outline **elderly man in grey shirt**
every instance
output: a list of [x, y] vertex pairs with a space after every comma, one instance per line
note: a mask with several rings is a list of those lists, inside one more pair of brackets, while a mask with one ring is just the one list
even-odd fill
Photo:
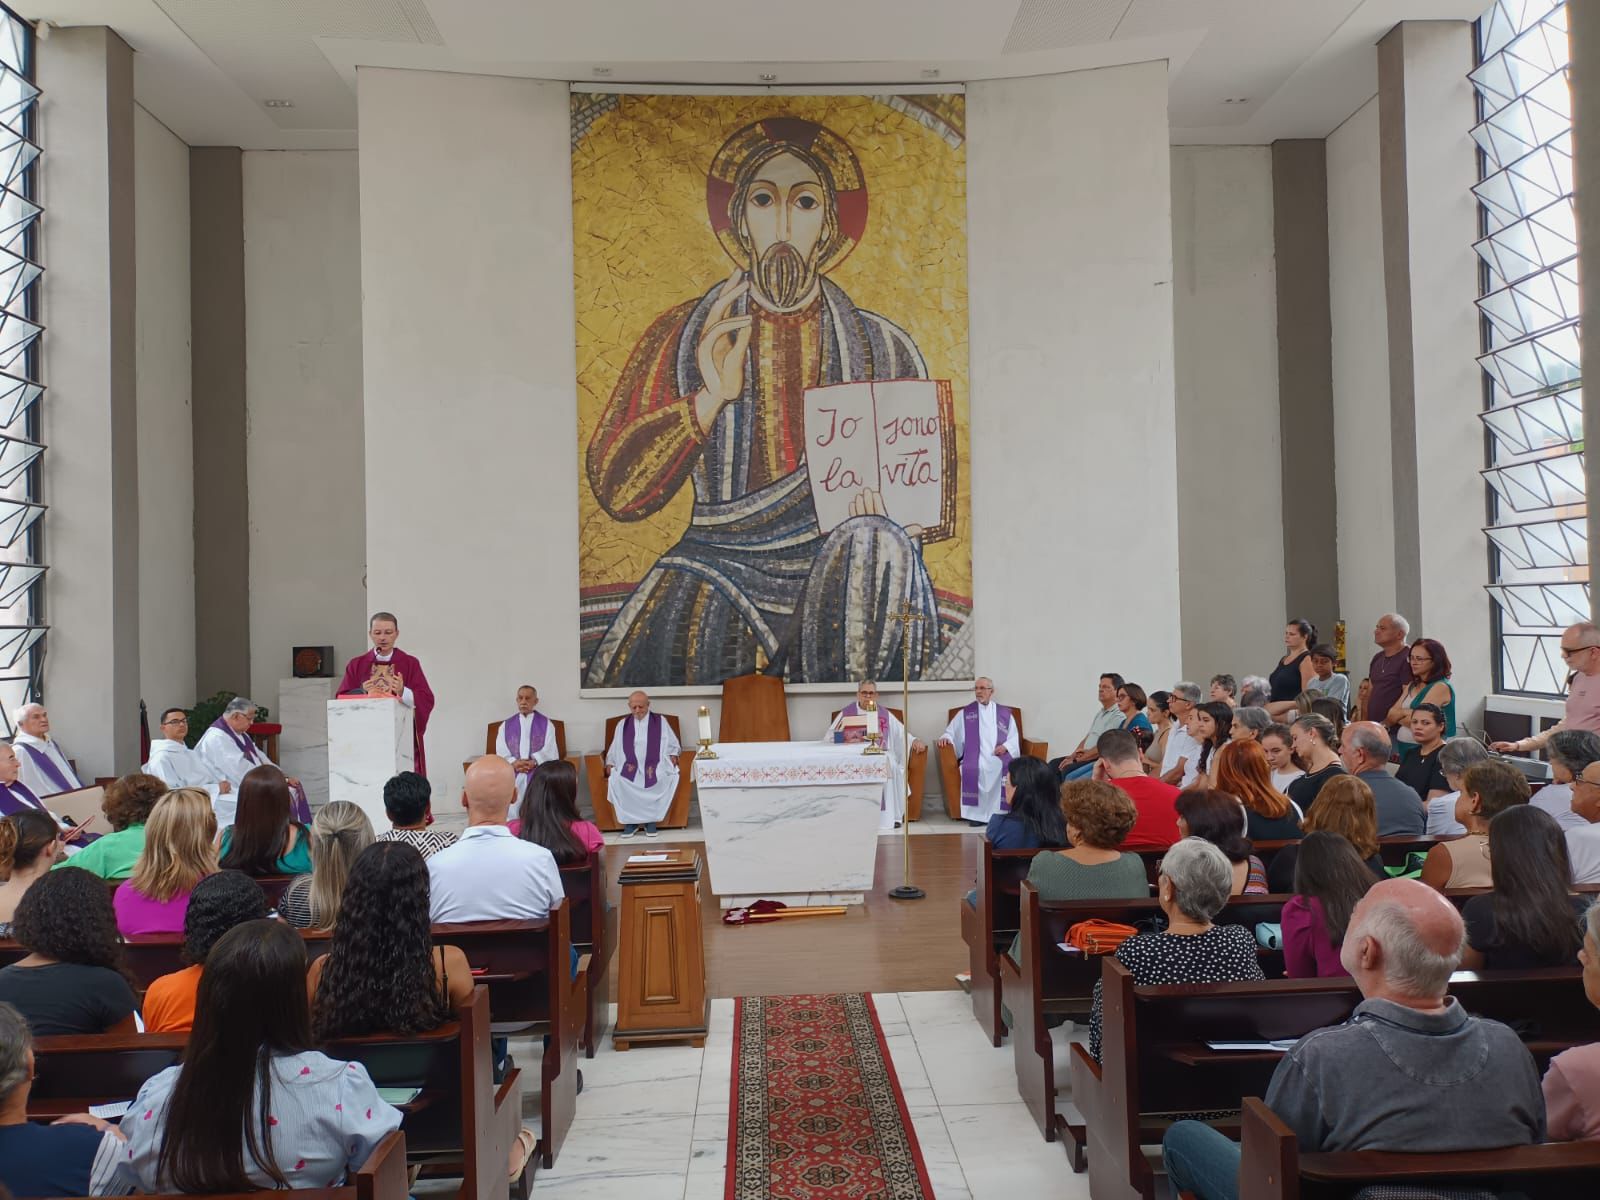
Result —
[[[1354, 909], [1340, 955], [1364, 998], [1347, 1023], [1307, 1034], [1283, 1057], [1270, 1082], [1265, 1101], [1295, 1132], [1302, 1152], [1370, 1150], [1438, 1152], [1500, 1148], [1539, 1142], [1545, 1135], [1545, 1112], [1539, 1077], [1533, 1058], [1514, 1032], [1499, 1022], [1470, 1016], [1446, 990], [1450, 976], [1460, 962], [1465, 933], [1458, 911], [1437, 892], [1415, 880], [1397, 879], [1376, 883]], [[1163, 1160], [1175, 1190], [1188, 1190], [1203, 1200], [1234, 1200], [1238, 1195], [1239, 1146], [1206, 1124], [1187, 1120], [1172, 1125], [1163, 1141]]]
[[1341, 738], [1340, 759], [1348, 771], [1367, 784], [1373, 794], [1376, 806], [1377, 832], [1380, 837], [1401, 836], [1422, 837], [1426, 827], [1426, 807], [1415, 790], [1389, 773], [1387, 767], [1392, 751], [1392, 743], [1385, 728], [1376, 722], [1362, 721], [1348, 725]]

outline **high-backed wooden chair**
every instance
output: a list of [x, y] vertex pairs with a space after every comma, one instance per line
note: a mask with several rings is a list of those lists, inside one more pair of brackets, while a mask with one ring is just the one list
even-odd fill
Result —
[[[952, 820], [960, 818], [960, 782], [959, 763], [953, 747], [940, 743], [937, 747], [940, 783], [947, 814]], [[1048, 742], [1031, 740], [1025, 736], [1022, 709], [1010, 708], [1018, 737], [1019, 747], [1023, 755], [1048, 761]], [[947, 723], [961, 711], [962, 706], [948, 709]]]
[[[620, 714], [607, 719], [604, 734], [604, 750], [599, 754], [585, 755], [583, 764], [588, 780], [590, 797], [595, 816], [595, 823], [602, 831], [619, 831], [622, 827], [609, 800], [605, 770], [605, 750], [609, 749], [617, 726], [627, 714]], [[671, 714], [661, 714], [681, 744], [678, 757], [679, 777], [668, 811], [659, 825], [665, 828], [682, 828], [687, 825], [692, 782], [692, 767], [697, 750], [684, 746], [678, 718]]]
[[[913, 749], [908, 764], [908, 780], [909, 796], [907, 800], [906, 816], [908, 821], [919, 820], [921, 816], [928, 758], [928, 748], [925, 744], [921, 748]], [[888, 711], [904, 724], [904, 714], [899, 708], [889, 708]], [[833, 710], [829, 723], [838, 718], [840, 710]]]
[[[548, 718], [554, 729], [556, 745], [559, 758], [572, 762], [581, 775], [583, 768], [582, 755], [567, 755], [564, 721], [558, 719]], [[484, 755], [496, 755], [497, 739], [503, 720], [498, 720], [487, 723]], [[463, 759], [463, 770], [467, 768], [474, 759]]]
[[729, 679], [723, 682], [721, 711], [717, 740], [721, 742], [762, 742], [791, 740], [784, 684], [780, 676], [753, 674]]

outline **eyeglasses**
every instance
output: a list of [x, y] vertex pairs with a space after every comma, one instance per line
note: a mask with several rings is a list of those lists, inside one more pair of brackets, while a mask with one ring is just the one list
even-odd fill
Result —
[[187, 718], [183, 717], [173, 718], [165, 720], [160, 723], [163, 727], [169, 725], [187, 724]]
[[1560, 648], [1560, 652], [1563, 658], [1569, 658], [1589, 650], [1598, 648], [1593, 644], [1572, 648], [1562, 645]]

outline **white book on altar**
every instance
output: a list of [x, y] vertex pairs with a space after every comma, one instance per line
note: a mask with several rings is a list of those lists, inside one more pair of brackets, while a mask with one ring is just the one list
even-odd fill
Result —
[[951, 387], [948, 381], [916, 379], [835, 384], [806, 390], [804, 397], [804, 428], [807, 466], [819, 527], [825, 534], [851, 517], [850, 506], [864, 489], [878, 491], [888, 518], [903, 526], [920, 526], [924, 543], [950, 537], [954, 531], [956, 487], [956, 438]]

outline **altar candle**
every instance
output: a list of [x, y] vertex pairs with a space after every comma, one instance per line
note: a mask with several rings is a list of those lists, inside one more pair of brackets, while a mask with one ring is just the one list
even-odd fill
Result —
[[699, 706], [698, 719], [699, 738], [702, 743], [710, 743], [712, 739], [711, 724], [708, 707], [703, 705]]

